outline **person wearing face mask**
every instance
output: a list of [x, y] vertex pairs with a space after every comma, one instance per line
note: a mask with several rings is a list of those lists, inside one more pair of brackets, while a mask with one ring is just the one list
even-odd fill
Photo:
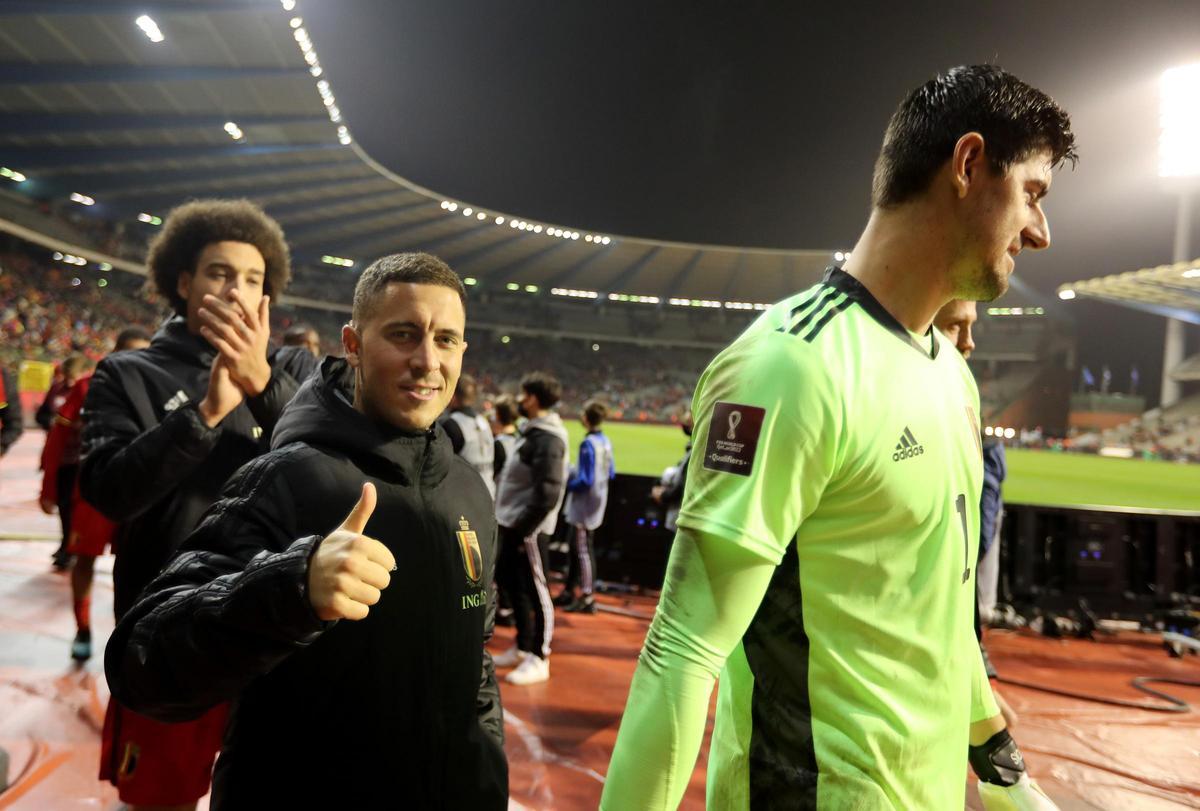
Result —
[[568, 475], [567, 431], [558, 414], [551, 410], [561, 398], [561, 383], [549, 373], [533, 372], [522, 378], [517, 406], [525, 420], [499, 478], [496, 502], [496, 514], [501, 536], [501, 561], [498, 571], [499, 584], [512, 602], [517, 633], [517, 644], [495, 658], [496, 666], [517, 667], [505, 677], [510, 684], [527, 685], [546, 681], [549, 677], [549, 655], [554, 626], [554, 612], [545, 574], [547, 567], [547, 547], [564, 500]]
[[465, 287], [443, 261], [426, 254], [397, 254], [374, 261], [356, 283], [351, 322], [341, 330], [345, 359], [327, 357], [278, 420], [270, 452], [240, 469], [177, 557], [118, 624], [106, 652], [106, 671], [115, 695], [135, 709], [165, 721], [193, 717], [219, 702], [235, 699], [230, 725], [213, 775], [213, 811], [270, 808], [405, 808], [488, 811], [508, 809], [501, 701], [491, 660], [484, 646], [493, 628], [496, 526], [491, 495], [475, 469], [455, 453], [438, 420], [457, 384], [465, 348]]
[[[114, 607], [118, 620], [131, 609], [143, 588], [159, 573], [219, 494], [222, 485], [241, 465], [263, 453], [284, 405], [296, 391], [296, 381], [268, 363], [269, 299], [282, 293], [290, 277], [289, 253], [280, 227], [255, 205], [243, 200], [202, 200], [172, 210], [149, 249], [147, 264], [153, 284], [175, 312], [152, 338], [149, 348], [109, 355], [97, 367], [84, 400], [80, 486], [81, 497], [118, 526], [114, 539]], [[131, 806], [191, 806], [208, 791], [213, 762], [225, 724], [226, 706], [191, 716], [187, 724], [162, 724], [115, 700], [109, 702], [101, 754], [101, 777], [117, 786], [121, 799]]]

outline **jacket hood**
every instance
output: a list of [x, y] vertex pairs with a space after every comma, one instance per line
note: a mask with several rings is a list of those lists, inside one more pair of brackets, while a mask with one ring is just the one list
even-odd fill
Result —
[[297, 441], [348, 457], [365, 473], [404, 484], [435, 485], [445, 478], [454, 459], [450, 439], [438, 424], [425, 431], [407, 431], [379, 423], [358, 411], [352, 406], [354, 381], [353, 370], [343, 358], [326, 357], [317, 372], [304, 382], [281, 416], [273, 432], [271, 443], [272, 450]]
[[529, 420], [522, 426], [521, 433], [525, 434], [533, 430], [542, 430], [558, 436], [566, 445], [569, 441], [568, 433], [558, 413], [551, 411], [542, 414], [536, 418]]

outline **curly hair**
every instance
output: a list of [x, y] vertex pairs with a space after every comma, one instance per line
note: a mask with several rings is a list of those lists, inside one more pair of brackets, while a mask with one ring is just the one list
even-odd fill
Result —
[[186, 302], [177, 291], [179, 274], [194, 273], [199, 256], [206, 246], [217, 242], [232, 241], [252, 244], [262, 254], [265, 264], [264, 293], [275, 296], [283, 292], [291, 277], [289, 250], [281, 227], [258, 206], [247, 200], [208, 199], [188, 202], [172, 210], [166, 219], [159, 234], [149, 246], [147, 258], [148, 271], [158, 293], [168, 300], [173, 310], [180, 315], [186, 313]]
[[874, 171], [872, 200], [874, 207], [887, 208], [902, 204], [926, 190], [941, 165], [951, 158], [956, 142], [963, 135], [974, 130], [983, 136], [991, 169], [1001, 174], [1039, 150], [1048, 151], [1051, 165], [1077, 161], [1077, 151], [1068, 114], [1046, 94], [993, 65], [958, 66], [916, 88], [905, 99], [890, 119]]

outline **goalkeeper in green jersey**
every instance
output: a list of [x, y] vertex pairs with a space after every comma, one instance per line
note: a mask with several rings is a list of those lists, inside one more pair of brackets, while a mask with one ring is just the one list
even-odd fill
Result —
[[[634, 677], [600, 807], [609, 811], [676, 808], [695, 765], [714, 679], [721, 676], [707, 785], [708, 807], [722, 811], [770, 809], [892, 810], [961, 809], [965, 800], [962, 760], [1018, 765], [1020, 753], [998, 734], [996, 709], [972, 626], [982, 473], [978, 390], [963, 358], [931, 322], [940, 308], [953, 299], [992, 300], [1005, 291], [1019, 251], [1048, 248], [1051, 238], [1042, 205], [1056, 167], [1076, 158], [1069, 118], [1047, 95], [992, 65], [955, 68], [910, 92], [890, 120], [875, 170], [871, 217], [844, 267], [829, 269], [820, 283], [775, 305], [714, 359], [697, 384], [694, 449], [664, 590]], [[1027, 809], [1006, 793], [988, 807]], [[1000, 783], [1020, 780], [1006, 764]]]

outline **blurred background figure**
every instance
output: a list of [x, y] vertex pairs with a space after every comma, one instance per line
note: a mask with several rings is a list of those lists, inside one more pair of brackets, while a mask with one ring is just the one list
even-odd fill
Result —
[[688, 439], [683, 456], [679, 463], [665, 470], [659, 482], [651, 491], [651, 499], [664, 508], [664, 528], [673, 532], [676, 528], [676, 521], [682, 502], [692, 447], [691, 437], [693, 428], [693, 414], [688, 409], [680, 420], [680, 428]]
[[298, 382], [304, 382], [318, 367], [321, 356], [320, 337], [316, 329], [306, 324], [296, 324], [286, 330], [283, 339], [283, 345], [270, 354], [270, 361], [273, 366], [287, 372]]
[[65, 571], [71, 562], [67, 547], [71, 529], [72, 497], [78, 472], [79, 458], [79, 433], [74, 433], [74, 442], [55, 447], [51, 441], [56, 416], [66, 402], [72, 390], [90, 366], [88, 359], [80, 354], [74, 354], [63, 360], [53, 383], [37, 413], [36, 421], [48, 433], [41, 460], [41, 468], [45, 472], [49, 466], [54, 472], [54, 481], [48, 489], [44, 484], [39, 502], [41, 509], [47, 514], [58, 512], [62, 529], [62, 538], [59, 546], [52, 556], [53, 567], [59, 571]]
[[564, 588], [553, 603], [569, 612], [594, 613], [595, 564], [594, 533], [602, 524], [608, 500], [609, 484], [616, 474], [612, 443], [601, 431], [608, 412], [604, 402], [589, 400], [579, 418], [587, 433], [580, 445], [579, 460], [568, 482], [565, 512], [570, 527], [569, 544], [569, 567]]
[[477, 471], [487, 486], [489, 492], [495, 499], [495, 441], [489, 421], [476, 410], [478, 387], [474, 377], [464, 373], [459, 380], [447, 412], [439, 421], [449, 437], [455, 454], [460, 456]]

